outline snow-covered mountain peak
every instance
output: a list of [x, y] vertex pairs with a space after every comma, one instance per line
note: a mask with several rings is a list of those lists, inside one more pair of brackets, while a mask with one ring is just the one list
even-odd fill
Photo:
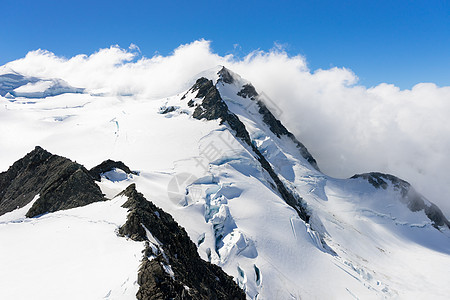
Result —
[[[274, 108], [267, 105], [272, 105], [276, 107], [276, 103], [263, 95], [259, 95], [254, 86], [234, 72], [222, 66], [217, 66], [213, 71], [218, 70], [216, 83], [211, 79], [201, 77], [181, 99], [191, 108], [190, 113], [194, 119], [220, 120], [220, 124], [227, 124], [236, 137], [251, 147], [258, 160], [266, 161], [268, 171], [272, 166], [276, 169], [288, 161], [287, 157], [279, 153], [288, 153], [296, 158], [300, 153], [301, 166], [309, 170], [313, 176], [327, 180], [327, 176], [321, 173], [315, 160], [306, 148], [281, 122], [272, 112]], [[448, 227], [448, 221], [437, 206], [431, 203], [418, 193], [406, 182], [392, 175], [376, 173], [354, 175], [352, 178], [361, 178], [367, 181], [375, 187], [386, 189], [387, 184], [384, 180], [390, 183], [399, 193], [399, 201], [405, 204], [412, 211], [423, 211], [432, 223], [437, 227], [441, 226]], [[295, 172], [279, 169], [276, 173], [289, 183], [295, 182]], [[309, 216], [302, 212], [305, 221]], [[383, 182], [384, 184], [373, 184]]]
[[235, 84], [237, 85], [241, 84], [241, 85], [246, 83], [244, 82], [240, 75], [237, 74], [228, 69], [224, 66], [222, 66], [222, 68], [217, 72], [218, 78], [218, 80], [217, 81], [222, 83], [223, 84]]
[[450, 223], [439, 208], [419, 193], [407, 182], [393, 175], [374, 172], [371, 173], [357, 174], [351, 177], [353, 179], [361, 178], [365, 180], [377, 189], [382, 189], [386, 190], [391, 187], [397, 191], [398, 191], [401, 197], [400, 201], [406, 205], [411, 212], [424, 212], [425, 214], [432, 223], [432, 225], [438, 229], [443, 227], [450, 230]]
[[0, 95], [9, 99], [22, 98], [36, 98], [34, 99], [49, 97], [67, 93], [84, 93], [84, 88], [76, 88], [71, 86], [64, 80], [56, 78], [52, 78], [48, 79], [26, 76], [18, 73], [9, 68], [5, 68], [0, 71]]
[[234, 72], [230, 69], [223, 65], [218, 65], [214, 67], [203, 71], [192, 77], [195, 79], [201, 78], [203, 77], [207, 79], [212, 81], [215, 86], [219, 81], [223, 85], [228, 84], [232, 84], [238, 86], [242, 86], [251, 83], [243, 78], [238, 74]]
[[[272, 112], [280, 113], [276, 103], [264, 95], [259, 95], [252, 84], [227, 68], [221, 66], [217, 74], [217, 79], [215, 84], [213, 80], [208, 80], [204, 77], [200, 78], [188, 92], [192, 94], [189, 100], [190, 106], [194, 106], [195, 99], [201, 99], [207, 107], [200, 106], [194, 113], [194, 118], [203, 117], [210, 119], [216, 119], [220, 117], [224, 120], [227, 118], [228, 113], [240, 115], [244, 120], [247, 119], [259, 128], [259, 132], [266, 132], [269, 130], [279, 138], [289, 138], [312, 167], [319, 170], [318, 166], [316, 161], [303, 144], [297, 140], [295, 136], [290, 132]], [[182, 97], [186, 98], [187, 94]]]

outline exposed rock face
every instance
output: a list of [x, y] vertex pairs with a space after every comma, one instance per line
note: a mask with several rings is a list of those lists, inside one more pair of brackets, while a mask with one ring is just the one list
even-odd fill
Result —
[[100, 164], [89, 170], [89, 174], [97, 181], [101, 181], [101, 174], [111, 171], [115, 169], [119, 169], [123, 171], [128, 174], [132, 174], [137, 175], [137, 172], [133, 171], [130, 170], [128, 166], [126, 166], [123, 162], [119, 161], [114, 161], [109, 159], [105, 161], [104, 161]]
[[102, 193], [87, 170], [81, 165], [61, 156], [53, 155], [38, 146], [23, 158], [13, 164], [6, 172], [0, 173], [0, 215], [12, 211], [18, 207], [22, 207], [29, 203], [36, 195], [40, 195], [39, 199], [34, 203], [25, 216], [32, 217], [45, 213], [82, 206], [98, 201], [104, 200]]
[[245, 84], [241, 90], [241, 91], [238, 92], [237, 95], [244, 98], [249, 98], [253, 100], [255, 100], [258, 95], [258, 94], [256, 91], [256, 90], [253, 85], [249, 84]]
[[[252, 148], [253, 152], [257, 155], [257, 159], [273, 180], [276, 185], [279, 192], [286, 203], [295, 209], [300, 217], [306, 222], [308, 222], [310, 217], [303, 204], [303, 201], [300, 196], [295, 195], [286, 188], [275, 172], [270, 164], [258, 149], [252, 142], [249, 134], [244, 125], [236, 115], [230, 112], [227, 105], [223, 100], [219, 92], [211, 80], [204, 78], [199, 78], [191, 89], [192, 92], [198, 91], [196, 98], [203, 99], [202, 103], [195, 108], [193, 115], [194, 118], [211, 120], [218, 119], [222, 124], [226, 122], [233, 131], [235, 131], [235, 135]], [[228, 75], [229, 73], [226, 69], [222, 69], [221, 71], [226, 70]]]
[[[126, 223], [119, 230], [119, 234], [137, 241], [146, 241], [147, 245], [138, 275], [139, 290], [136, 296], [140, 299], [245, 299], [245, 294], [232, 279], [217, 266], [202, 260], [198, 255], [196, 246], [189, 238], [185, 230], [176, 223], [171, 216], [157, 207], [151, 202], [146, 200], [142, 194], [136, 191], [136, 187], [133, 183], [125, 190], [121, 194], [129, 198], [122, 207], [128, 208], [129, 212]], [[151, 238], [147, 234], [146, 229], [150, 232]]]
[[289, 138], [295, 143], [301, 154], [316, 170], [320, 171], [318, 165], [316, 161], [303, 144], [297, 140], [295, 136], [290, 132], [287, 129], [272, 113], [262, 101], [258, 99], [258, 94], [255, 88], [251, 84], [247, 84], [236, 94], [244, 98], [249, 98], [257, 103], [259, 108], [259, 112], [263, 117], [263, 121], [275, 135], [280, 138], [283, 134]]
[[204, 98], [208, 92], [211, 87], [213, 86], [213, 82], [204, 77], [200, 77], [202, 78], [197, 79], [196, 83], [191, 87], [190, 91], [195, 92], [197, 91], [197, 98]]
[[440, 226], [446, 226], [450, 229], [450, 223], [439, 208], [434, 204], [430, 202], [426, 203], [423, 196], [418, 193], [409, 183], [395, 176], [376, 172], [371, 172], [373, 173], [357, 174], [350, 178], [363, 178], [376, 188], [386, 189], [391, 183], [397, 191], [398, 189], [402, 196], [402, 202], [406, 204], [409, 209], [414, 212], [423, 210], [429, 219], [433, 222], [433, 226], [437, 228]]
[[219, 80], [225, 82], [223, 83], [232, 84], [234, 81], [234, 79], [230, 72], [227, 68], [223, 67], [222, 68], [218, 73], [219, 77]]
[[193, 114], [193, 118], [201, 119], [206, 118], [207, 120], [220, 119], [224, 119], [228, 113], [228, 108], [224, 102], [223, 102], [219, 92], [214, 85], [212, 81], [205, 78], [199, 78], [192, 89], [194, 92], [198, 86], [198, 92], [196, 98], [203, 98], [202, 104], [196, 107]]

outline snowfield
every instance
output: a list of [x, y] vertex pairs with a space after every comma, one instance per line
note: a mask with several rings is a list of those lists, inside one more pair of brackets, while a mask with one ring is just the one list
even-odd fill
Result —
[[22, 216], [17, 210], [0, 217], [0, 238], [2, 242], [0, 248], [0, 263], [2, 267], [0, 274], [1, 299], [127, 299], [134, 298], [138, 288], [136, 281], [138, 268], [142, 257], [143, 244], [116, 236], [116, 230], [126, 221], [127, 209], [119, 207], [126, 199], [120, 197], [106, 202], [101, 202], [78, 208], [48, 214], [35, 218], [25, 218], [26, 210], [22, 209]]
[[226, 123], [222, 124], [217, 120], [198, 120], [192, 117], [194, 109], [187, 102], [201, 103], [195, 92], [189, 91], [167, 98], [150, 101], [139, 96], [120, 96], [74, 91], [29, 100], [22, 95], [48, 89], [33, 82], [14, 89], [16, 98], [0, 97], [0, 171], [6, 171], [10, 165], [38, 145], [51, 152], [69, 158], [90, 168], [107, 159], [121, 160], [140, 175], [128, 175], [118, 170], [104, 174], [100, 186], [108, 200], [73, 209], [46, 214], [35, 218], [25, 218], [26, 208], [17, 209], [0, 217], [0, 299], [134, 299], [137, 291], [137, 272], [144, 248], [143, 244], [117, 236], [117, 229], [126, 222], [127, 209], [120, 207], [126, 199], [115, 196], [131, 183], [149, 200], [172, 216], [188, 233], [202, 259], [218, 265], [235, 280], [251, 299], [447, 299], [450, 292], [450, 230], [445, 227], [435, 228], [423, 211], [412, 212], [402, 201], [401, 193], [390, 183], [386, 189], [376, 188], [364, 179], [335, 179], [323, 174], [308, 163], [291, 139], [273, 133], [263, 119], [254, 100], [236, 95], [248, 82], [232, 72], [234, 82], [229, 84], [217, 78], [218, 68], [201, 73], [213, 81], [228, 107], [244, 124], [253, 143], [270, 163], [284, 185], [302, 198], [311, 217], [308, 224], [280, 196], [272, 179], [257, 160], [251, 148], [235, 136]]

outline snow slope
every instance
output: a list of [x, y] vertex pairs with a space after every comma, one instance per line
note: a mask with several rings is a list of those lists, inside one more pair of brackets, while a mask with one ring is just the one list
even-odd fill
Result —
[[116, 230], [126, 221], [127, 209], [119, 207], [127, 200], [121, 196], [110, 201], [94, 203], [88, 206], [47, 214], [37, 218], [24, 218], [29, 205], [21, 209], [0, 216], [0, 263], [2, 267], [0, 274], [1, 299], [127, 299], [134, 298], [138, 288], [136, 281], [138, 268], [142, 257], [143, 243], [135, 242], [116, 236]]
[[[228, 125], [217, 120], [198, 120], [192, 117], [195, 107], [187, 103], [202, 104], [193, 90], [172, 97], [153, 101], [137, 96], [120, 97], [83, 94], [63, 94], [40, 99], [34, 102], [13, 101], [0, 97], [0, 170], [4, 170], [36, 145], [81, 163], [90, 168], [107, 159], [121, 160], [140, 175], [128, 177], [120, 173], [107, 174], [100, 184], [107, 197], [111, 198], [133, 181], [144, 196], [173, 216], [198, 246], [198, 252], [202, 258], [220, 266], [238, 282], [250, 299], [424, 299], [446, 299], [450, 291], [447, 281], [450, 276], [450, 233], [444, 226], [437, 230], [423, 211], [412, 212], [402, 201], [402, 193], [391, 184], [385, 189], [378, 189], [362, 178], [339, 180], [323, 174], [310, 164], [291, 138], [272, 132], [252, 98], [237, 95], [248, 82], [230, 71], [231, 83], [218, 76], [219, 67], [200, 74], [212, 80], [229, 109], [245, 126], [253, 143], [269, 162], [285, 186], [303, 199], [310, 216], [308, 224], [280, 196], [273, 180], [258, 161], [252, 148], [236, 136]], [[120, 207], [120, 197], [110, 201], [45, 215], [39, 218], [25, 219], [18, 210], [0, 217], [0, 259], [3, 266], [0, 270], [0, 298], [11, 298], [23, 285], [55, 287], [49, 295], [35, 295], [34, 299], [66, 298], [73, 294], [75, 298], [98, 299], [108, 295], [115, 299], [132, 299], [137, 289], [134, 283], [143, 245], [116, 236], [114, 230], [125, 222], [126, 210]], [[49, 265], [43, 258], [55, 257], [56, 263]], [[276, 112], [276, 104], [266, 101], [267, 107]]]

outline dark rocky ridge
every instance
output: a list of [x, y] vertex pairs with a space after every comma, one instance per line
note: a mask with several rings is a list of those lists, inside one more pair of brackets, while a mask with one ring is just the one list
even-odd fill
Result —
[[219, 77], [219, 80], [223, 82], [228, 84], [232, 84], [234, 81], [234, 79], [231, 73], [227, 68], [223, 67], [222, 68], [218, 73]]
[[28, 217], [34, 217], [45, 213], [82, 206], [95, 202], [104, 200], [103, 194], [87, 170], [81, 165], [61, 156], [54, 155], [37, 146], [34, 150], [21, 159], [14, 163], [6, 172], [0, 173], [0, 215], [4, 214], [13, 210], [24, 206], [31, 202], [36, 195], [40, 195], [39, 199], [34, 203], [26, 215]]
[[259, 108], [259, 112], [263, 117], [263, 121], [275, 135], [279, 138], [284, 135], [291, 139], [295, 144], [299, 150], [301, 155], [317, 170], [320, 171], [317, 162], [304, 145], [296, 139], [296, 137], [290, 132], [287, 129], [272, 113], [262, 101], [258, 99], [259, 95], [251, 84], [247, 84], [236, 94], [244, 98], [249, 98], [257, 103]]
[[409, 183], [393, 175], [376, 172], [370, 172], [372, 173], [356, 174], [350, 178], [361, 178], [366, 180], [377, 189], [381, 188], [386, 190], [390, 183], [393, 185], [396, 190], [400, 191], [402, 198], [402, 202], [406, 204], [409, 209], [414, 212], [423, 210], [429, 219], [433, 222], [433, 226], [437, 228], [440, 226], [446, 226], [450, 229], [450, 223], [439, 208], [433, 203], [429, 206], [424, 202], [424, 197], [417, 192]]
[[97, 181], [101, 181], [101, 174], [111, 171], [115, 169], [119, 169], [123, 171], [128, 174], [131, 174], [138, 175], [138, 173], [129, 169], [130, 168], [123, 163], [124, 162], [118, 161], [114, 161], [109, 159], [104, 161], [100, 164], [89, 170], [89, 174]]
[[[151, 202], [146, 200], [142, 194], [136, 191], [135, 184], [131, 184], [121, 194], [129, 198], [122, 207], [128, 208], [129, 212], [126, 223], [119, 230], [119, 234], [130, 238], [136, 241], [146, 241], [147, 245], [144, 253], [144, 257], [138, 273], [138, 283], [140, 287], [137, 294], [137, 299], [245, 299], [245, 294], [231, 278], [217, 266], [202, 260], [198, 255], [196, 246], [189, 238], [185, 230], [176, 223], [171, 216], [156, 206]], [[150, 247], [145, 228], [147, 228], [160, 244]], [[165, 270], [164, 266], [170, 266], [173, 272], [173, 277]]]
[[305, 208], [301, 197], [290, 192], [284, 185], [275, 172], [270, 164], [258, 149], [252, 142], [248, 132], [243, 124], [236, 115], [230, 112], [227, 105], [221, 97], [219, 92], [211, 80], [201, 77], [190, 90], [193, 92], [198, 91], [196, 98], [203, 98], [203, 102], [194, 109], [193, 117], [200, 120], [204, 118], [208, 120], [212, 120], [219, 119], [221, 124], [226, 122], [231, 129], [235, 131], [235, 135], [252, 148], [253, 152], [257, 155], [257, 159], [270, 176], [276, 185], [279, 192], [285, 202], [296, 210], [298, 214], [305, 222], [309, 222], [310, 217]]
[[243, 98], [249, 98], [252, 100], [256, 100], [256, 97], [258, 97], [258, 92], [257, 94], [256, 90], [253, 85], [249, 84], [245, 84], [242, 88], [237, 94], [239, 96]]

